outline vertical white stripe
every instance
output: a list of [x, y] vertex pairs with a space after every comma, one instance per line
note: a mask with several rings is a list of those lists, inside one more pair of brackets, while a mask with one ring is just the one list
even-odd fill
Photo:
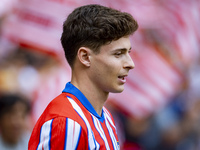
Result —
[[71, 150], [76, 148], [79, 137], [80, 136], [81, 128], [79, 124], [73, 120], [68, 118], [66, 124], [67, 122], [66, 128], [67, 132], [66, 145], [65, 149], [67, 150]]
[[77, 146], [79, 141], [78, 142], [81, 132], [80, 134], [81, 130], [81, 126], [76, 122], [75, 122], [74, 126], [75, 124], [74, 129], [74, 135], [75, 135], [73, 139], [73, 148], [74, 150]]
[[118, 150], [119, 149], [116, 138], [111, 127], [110, 126], [107, 119], [107, 115], [105, 118], [105, 122], [109, 132], [111, 139], [113, 144], [114, 150]]
[[88, 135], [89, 149], [93, 150], [94, 149], [98, 150], [100, 147], [98, 143], [95, 139], [93, 133], [93, 132], [89, 123], [87, 119], [81, 109], [78, 105], [72, 98], [68, 97], [69, 100], [73, 107], [81, 117], [86, 124], [88, 131]]
[[51, 132], [51, 125], [53, 120], [54, 119], [50, 120], [44, 123], [41, 128], [40, 138], [40, 142], [38, 146], [37, 150], [50, 150], [50, 140], [51, 136], [50, 138], [51, 134], [50, 136]]
[[67, 135], [65, 136], [67, 137], [66, 140], [66, 150], [68, 150], [72, 149], [72, 140], [73, 138], [71, 137], [75, 136], [73, 134], [73, 123], [71, 119], [67, 119], [66, 124]]
[[92, 115], [92, 116], [94, 123], [95, 126], [100, 135], [104, 142], [106, 147], [106, 150], [110, 150], [110, 148], [106, 137], [102, 127], [98, 119]]
[[111, 116], [107, 109], [104, 107], [103, 106], [103, 111], [107, 113], [111, 119]]
[[116, 128], [113, 121], [112, 120], [112, 119], [109, 112], [108, 112], [106, 108], [103, 108], [105, 116], [104, 114], [104, 117], [108, 119], [108, 120], [115, 129], [116, 129]]

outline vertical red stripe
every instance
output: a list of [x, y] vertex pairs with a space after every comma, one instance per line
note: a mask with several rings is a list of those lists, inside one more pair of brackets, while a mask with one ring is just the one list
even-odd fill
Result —
[[66, 130], [65, 132], [66, 128], [66, 118], [64, 117], [57, 117], [59, 118], [55, 118], [52, 123], [51, 138], [50, 143], [51, 141], [51, 150], [64, 150], [65, 136]]
[[104, 140], [102, 139], [97, 129], [96, 128], [92, 119], [92, 118], [91, 114], [89, 117], [88, 115], [88, 120], [90, 123], [90, 125], [94, 134], [95, 139], [100, 145], [100, 150], [102, 150], [106, 149]]
[[103, 123], [101, 122], [102, 127], [104, 131], [106, 137], [110, 148], [110, 150], [113, 150], [114, 149], [113, 146], [111, 138], [109, 132], [105, 123], [105, 119]]

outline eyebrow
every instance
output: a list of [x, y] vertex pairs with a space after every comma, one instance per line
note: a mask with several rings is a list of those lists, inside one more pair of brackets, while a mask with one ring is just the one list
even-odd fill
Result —
[[115, 51], [129, 51], [133, 48], [131, 46], [129, 49], [123, 48], [119, 48], [112, 50]]

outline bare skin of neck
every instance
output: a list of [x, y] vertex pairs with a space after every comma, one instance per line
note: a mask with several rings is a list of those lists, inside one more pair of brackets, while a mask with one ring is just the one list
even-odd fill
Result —
[[97, 87], [96, 88], [94, 83], [92, 83], [92, 82], [84, 72], [82, 72], [81, 75], [77, 73], [72, 73], [72, 76], [71, 83], [81, 91], [89, 101], [99, 115], [100, 117], [102, 114], [102, 109], [104, 104], [108, 97], [109, 93], [103, 91]]

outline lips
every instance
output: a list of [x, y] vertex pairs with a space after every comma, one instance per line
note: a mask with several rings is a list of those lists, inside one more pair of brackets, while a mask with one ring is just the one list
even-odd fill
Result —
[[117, 77], [123, 80], [125, 79], [125, 76], [119, 76]]
[[118, 76], [118, 78], [124, 78], [128, 76], [126, 75], [122, 75]]
[[125, 83], [126, 82], [126, 78], [124, 78], [128, 75], [124, 75], [122, 76], [118, 76], [119, 80], [123, 83]]

